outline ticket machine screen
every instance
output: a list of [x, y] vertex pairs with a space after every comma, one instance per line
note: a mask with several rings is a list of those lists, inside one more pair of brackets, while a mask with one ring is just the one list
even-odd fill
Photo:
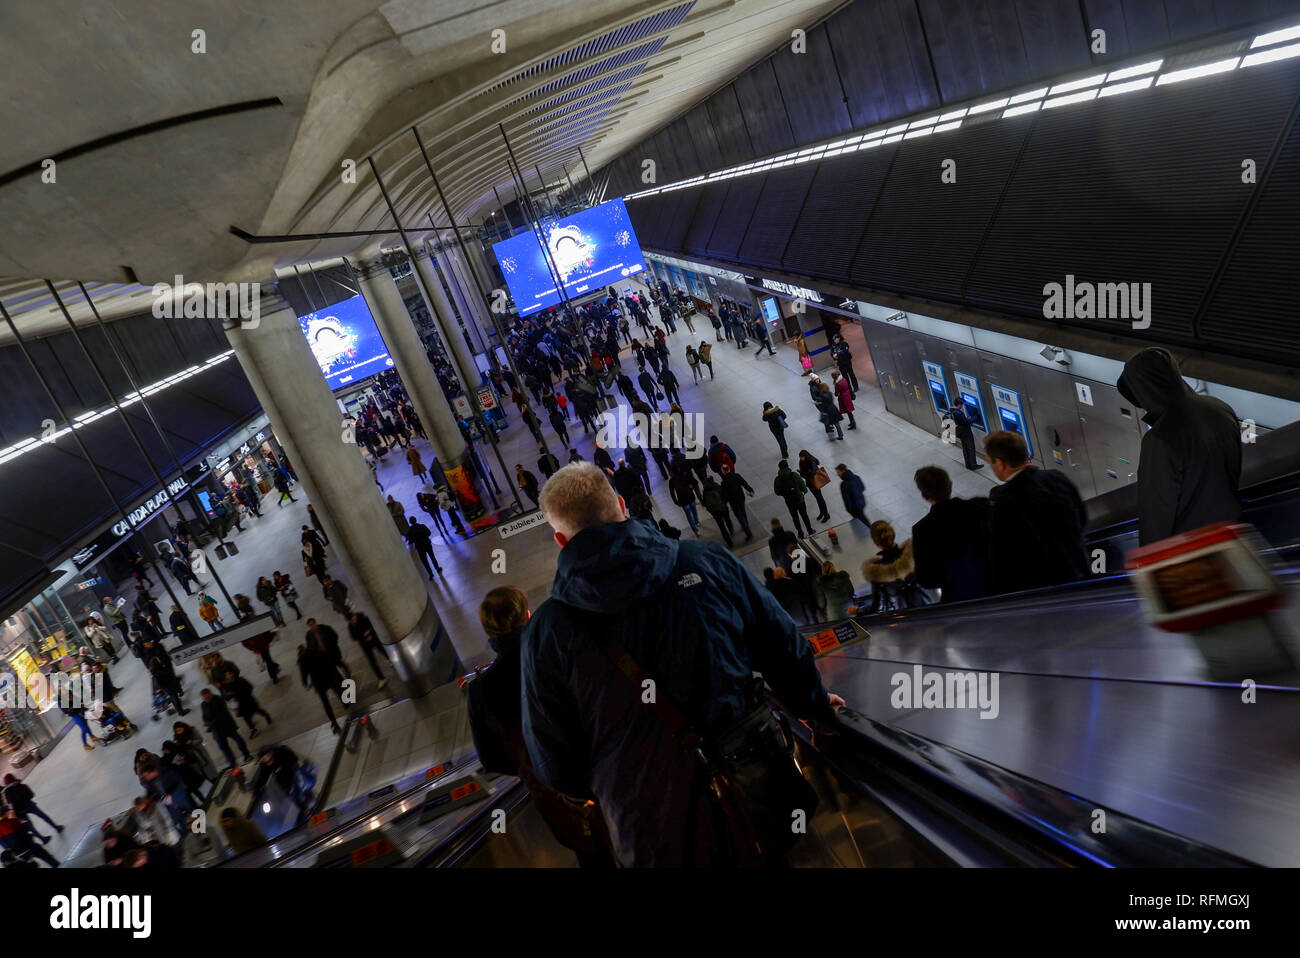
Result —
[[998, 409], [1002, 423], [1003, 429], [1022, 434], [1024, 432], [1020, 418], [1015, 412], [999, 405]]
[[936, 411], [943, 413], [949, 408], [949, 403], [946, 391], [943, 384], [933, 379], [928, 379], [929, 386]]

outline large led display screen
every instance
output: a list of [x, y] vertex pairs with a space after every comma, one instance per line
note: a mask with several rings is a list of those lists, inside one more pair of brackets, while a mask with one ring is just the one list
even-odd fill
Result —
[[[644, 269], [643, 255], [622, 199], [615, 199], [570, 216], [542, 225], [552, 259], [561, 276], [565, 291], [569, 299], [600, 290]], [[561, 302], [556, 285], [535, 231], [529, 230], [494, 244], [495, 255], [521, 317]]]
[[331, 389], [337, 391], [393, 366], [393, 362], [362, 296], [358, 295], [318, 311], [299, 317], [299, 324]]

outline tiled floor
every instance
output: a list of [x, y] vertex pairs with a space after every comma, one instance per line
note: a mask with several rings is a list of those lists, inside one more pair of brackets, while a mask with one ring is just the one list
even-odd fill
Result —
[[[683, 409], [703, 415], [704, 438], [716, 433], [737, 452], [737, 470], [757, 491], [748, 504], [755, 543], [737, 542], [737, 552], [752, 553], [747, 564], [759, 571], [767, 550], [760, 548], [772, 516], [791, 526], [787, 510], [771, 489], [779, 451], [760, 417], [764, 400], [782, 405], [791, 423], [786, 438], [793, 456], [803, 447], [819, 458], [833, 477], [824, 491], [833, 526], [847, 520], [832, 467], [844, 461], [866, 484], [869, 517], [893, 521], [902, 539], [927, 509], [911, 482], [918, 467], [934, 463], [950, 470], [956, 496], [986, 495], [992, 481], [987, 469], [973, 474], [962, 467], [959, 449], [885, 412], [861, 330], [847, 323], [842, 331], [852, 348], [861, 386], [856, 400], [858, 428], [840, 442], [828, 441], [813, 408], [793, 347], [777, 346], [777, 356], [755, 356], [753, 343], [743, 351], [728, 342], [717, 343], [713, 352], [715, 379], [693, 384], [684, 357], [685, 347], [713, 334], [707, 323], [697, 321], [694, 335], [682, 323], [669, 339], [672, 367], [679, 377]], [[344, 651], [359, 683], [359, 705], [367, 706], [391, 697], [397, 702], [375, 714], [374, 737], [365, 736], [342, 759], [331, 801], [345, 799], [471, 748], [461, 692], [451, 685], [416, 702], [403, 701], [400, 686], [384, 692], [318, 589], [300, 576], [298, 529], [306, 519], [306, 496], [296, 487], [296, 502], [277, 509], [272, 498], [263, 502], [263, 514], [234, 537], [242, 551], [217, 566], [230, 591], [252, 594], [257, 576], [281, 569], [295, 575], [304, 615], [331, 623], [342, 634]], [[111, 672], [123, 690], [118, 702], [142, 730], [130, 740], [84, 753], [76, 735], [68, 736], [25, 776], [43, 808], [69, 829], [49, 847], [56, 856], [67, 852], [89, 827], [126, 808], [141, 790], [130, 767], [137, 747], [157, 751], [174, 718], [150, 722], [149, 682], [137, 660], [127, 655]], [[503, 541], [495, 531], [443, 541], [434, 527], [435, 551], [446, 574], [427, 587], [466, 668], [485, 664], [492, 656], [476, 616], [479, 599], [492, 587], [512, 583], [524, 591], [535, 608], [549, 593], [558, 549], [544, 524]], [[314, 759], [323, 773], [335, 745], [315, 695], [301, 687], [294, 664], [302, 630], [289, 611], [289, 624], [271, 650], [285, 672], [273, 687], [248, 651], [237, 645], [223, 652], [254, 682], [262, 703], [277, 721], [250, 746], [281, 740]], [[511, 473], [518, 462], [537, 474], [538, 447], [509, 404], [510, 424], [500, 438], [501, 453]], [[385, 491], [404, 503], [409, 515], [419, 512], [414, 496], [421, 487], [397, 449], [378, 470]], [[690, 535], [686, 520], [651, 462], [652, 495], [660, 514]], [[186, 704], [196, 709], [202, 680], [195, 663], [179, 668], [187, 689]], [[595, 446], [575, 420], [570, 431], [572, 444], [589, 459]], [[701, 537], [722, 541], [712, 519], [701, 510]], [[506, 485], [490, 448], [482, 450], [504, 492]], [[563, 462], [550, 423], [543, 423], [544, 435]], [[495, 549], [504, 551], [505, 573], [493, 571]], [[635, 378], [635, 362], [624, 351], [624, 368]], [[423, 440], [416, 444], [428, 463], [433, 453]], [[197, 624], [196, 603], [190, 598], [186, 607]], [[330, 550], [331, 573], [343, 573]], [[860, 568], [848, 568], [861, 588]]]

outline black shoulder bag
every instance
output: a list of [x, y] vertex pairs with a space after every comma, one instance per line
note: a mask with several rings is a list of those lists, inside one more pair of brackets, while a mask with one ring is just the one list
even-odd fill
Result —
[[[685, 753], [695, 755], [708, 773], [710, 789], [725, 818], [730, 839], [740, 867], [755, 868], [781, 865], [801, 833], [794, 830], [796, 812], [802, 812], [805, 828], [819, 801], [793, 760], [793, 739], [764, 695], [762, 679], [754, 678], [746, 699], [759, 704], [716, 737], [716, 741], [705, 741], [673, 705], [658, 693], [659, 683], [651, 707]], [[600, 646], [639, 694], [649, 676], [620, 642], [608, 640]]]

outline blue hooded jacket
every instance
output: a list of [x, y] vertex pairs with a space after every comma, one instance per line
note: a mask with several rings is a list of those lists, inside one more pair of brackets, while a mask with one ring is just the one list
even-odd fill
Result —
[[755, 706], [745, 698], [751, 672], [759, 671], [784, 705], [800, 718], [829, 719], [832, 713], [809, 647], [786, 612], [734, 556], [713, 543], [669, 540], [640, 519], [592, 527], [576, 535], [561, 552], [551, 598], [537, 609], [524, 633], [522, 707], [525, 742], [539, 778], [559, 792], [596, 799], [608, 824], [616, 855], [625, 866], [702, 866], [725, 863], [729, 854], [723, 821], [710, 795], [702, 762], [682, 750], [642, 694], [604, 650], [614, 636], [656, 683], [656, 689], [706, 740], [725, 729]]

